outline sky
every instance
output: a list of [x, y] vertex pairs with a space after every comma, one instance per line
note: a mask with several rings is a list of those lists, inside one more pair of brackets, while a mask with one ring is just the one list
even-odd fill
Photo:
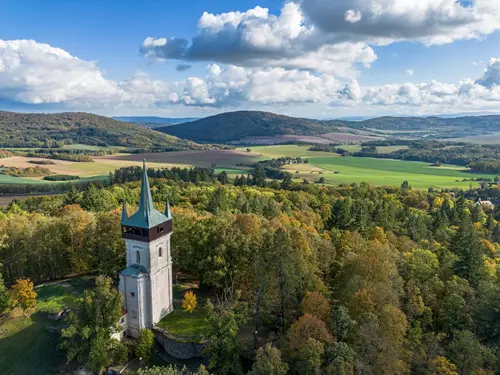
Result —
[[0, 110], [31, 112], [83, 111], [107, 115], [185, 117], [199, 117], [233, 110], [262, 110], [302, 117], [331, 118], [350, 116], [421, 115], [467, 112], [500, 112], [500, 8], [497, 0], [214, 0], [1, 0], [0, 25]]

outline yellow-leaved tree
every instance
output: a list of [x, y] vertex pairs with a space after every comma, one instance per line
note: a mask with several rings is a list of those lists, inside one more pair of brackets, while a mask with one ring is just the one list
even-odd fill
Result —
[[24, 279], [18, 279], [12, 287], [12, 299], [16, 307], [21, 307], [23, 310], [25, 315], [28, 315], [32, 312], [36, 305], [37, 294], [34, 290], [34, 286], [33, 282], [29, 279], [22, 278]]
[[191, 313], [196, 309], [197, 305], [197, 298], [193, 291], [189, 291], [185, 292], [184, 297], [181, 303], [181, 308], [187, 312]]

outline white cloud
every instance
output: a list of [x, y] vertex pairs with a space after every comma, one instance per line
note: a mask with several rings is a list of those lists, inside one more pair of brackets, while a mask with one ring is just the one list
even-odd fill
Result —
[[[368, 65], [378, 58], [370, 45], [384, 45], [404, 41], [414, 41], [429, 45], [447, 44], [457, 40], [479, 38], [500, 29], [500, 8], [497, 0], [475, 0], [468, 2], [453, 0], [298, 0], [285, 3], [279, 15], [271, 14], [267, 8], [256, 7], [245, 12], [231, 12], [219, 14], [205, 13], [199, 18], [197, 35], [190, 41], [178, 38], [145, 38], [140, 50], [146, 57], [156, 59], [182, 59], [188, 61], [206, 61], [250, 67], [280, 67], [290, 69], [303, 69], [317, 72], [333, 74], [340, 77], [351, 78], [355, 76], [357, 63]], [[335, 58], [335, 54], [342, 55], [341, 59]]]
[[489, 63], [487, 67], [483, 76], [475, 82], [481, 85], [490, 88], [500, 85], [500, 58], [492, 58]]
[[106, 80], [93, 62], [84, 61], [72, 56], [64, 50], [30, 40], [22, 40], [6, 41], [0, 40], [0, 98], [5, 98], [22, 102], [38, 104], [43, 103], [57, 103], [69, 101], [106, 100], [117, 96], [120, 90], [118, 86], [112, 81]]
[[412, 69], [409, 69], [405, 70], [405, 73], [410, 76], [413, 76], [414, 74], [414, 70]]
[[[280, 67], [290, 69], [304, 69], [317, 72], [334, 74], [344, 77], [351, 77], [355, 75], [354, 63], [369, 65], [378, 58], [372, 48], [362, 41], [352, 42], [332, 39], [306, 20], [298, 3], [287, 2], [278, 16], [269, 13], [268, 9], [259, 7], [243, 12], [231, 12], [219, 14], [204, 13], [198, 22], [198, 35], [193, 38], [191, 43], [184, 39], [172, 38], [146, 38], [139, 51], [150, 59], [183, 59], [189, 61], [211, 61], [249, 67]], [[353, 21], [361, 16], [357, 13], [349, 14]]]
[[[265, 68], [212, 64], [208, 65], [205, 76], [193, 76], [181, 81], [169, 82], [152, 78], [141, 71], [128, 79], [120, 81], [106, 79], [95, 63], [82, 60], [61, 49], [31, 41], [0, 41], [0, 99], [32, 104], [59, 103], [76, 109], [123, 108], [168, 108], [173, 105], [203, 108], [221, 107], [231, 109], [252, 106], [267, 106], [286, 105], [291, 103], [356, 108], [363, 111], [384, 107], [399, 111], [406, 109], [429, 113], [444, 112], [458, 108], [469, 109], [497, 108], [500, 103], [500, 59], [492, 58], [482, 77], [476, 80], [468, 79], [452, 84], [435, 81], [419, 83], [396, 83], [373, 87], [363, 87], [354, 77], [347, 81], [337, 79], [334, 74], [309, 72], [305, 70], [270, 66]], [[341, 55], [336, 56], [333, 49], [322, 53], [341, 60]]]
[[361, 21], [362, 17], [362, 15], [360, 11], [358, 10], [354, 10], [350, 9], [345, 12], [345, 21], [349, 22], [350, 23], [356, 23]]
[[[368, 43], [385, 44], [403, 40], [419, 41], [429, 45], [450, 43], [456, 40], [477, 38], [483, 35], [487, 35], [500, 28], [500, 8], [497, 0], [476, 0], [466, 3], [454, 0], [302, 0], [301, 8], [315, 26], [321, 28], [324, 32], [350, 41], [355, 40], [361, 40]], [[356, 14], [360, 15], [358, 22], [352, 22], [347, 19], [357, 20]]]

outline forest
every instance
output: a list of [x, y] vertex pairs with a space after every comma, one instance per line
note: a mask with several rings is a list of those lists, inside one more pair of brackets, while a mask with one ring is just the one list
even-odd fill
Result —
[[139, 126], [88, 113], [77, 113], [40, 114], [18, 113], [0, 111], [0, 147], [7, 148], [60, 148], [65, 145], [78, 144], [92, 145], [105, 147], [110, 146], [119, 146], [152, 150], [184, 150], [201, 149], [201, 146], [189, 141], [170, 136]]
[[[484, 145], [466, 144], [454, 142], [420, 141], [389, 140], [385, 141], [367, 142], [362, 144], [362, 150], [351, 155], [358, 157], [366, 157], [383, 158], [416, 161], [420, 161], [432, 163], [437, 162], [462, 166], [468, 166], [473, 171], [495, 173], [499, 171], [498, 164], [493, 161], [500, 159], [500, 145]], [[385, 146], [387, 145], [406, 145], [410, 148], [395, 151], [388, 153], [377, 153], [376, 146]]]
[[[172, 243], [174, 268], [197, 278], [203, 287], [222, 297], [213, 301], [211, 318], [218, 329], [210, 331], [208, 350], [209, 371], [215, 374], [333, 374], [491, 374], [500, 372], [500, 212], [476, 205], [460, 191], [448, 192], [414, 190], [406, 184], [399, 188], [378, 188], [365, 184], [330, 187], [286, 181], [269, 185], [258, 175], [252, 185], [236, 186], [225, 179], [208, 178], [204, 181], [162, 177], [151, 180], [157, 209], [162, 209], [165, 195], [169, 194], [174, 220]], [[63, 195], [30, 198], [22, 202], [15, 202], [0, 215], [0, 271], [7, 286], [26, 276], [35, 282], [67, 276], [92, 273], [116, 278], [125, 263], [120, 227], [121, 201], [137, 207], [140, 187], [138, 182], [117, 182], [131, 179], [123, 171], [109, 187], [90, 186], [82, 192], [74, 189]], [[252, 347], [242, 347], [237, 334], [245, 329], [255, 333]]]

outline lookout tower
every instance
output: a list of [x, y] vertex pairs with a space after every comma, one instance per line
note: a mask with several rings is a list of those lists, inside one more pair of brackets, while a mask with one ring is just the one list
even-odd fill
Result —
[[145, 161], [143, 167], [139, 208], [133, 215], [128, 216], [126, 203], [124, 201], [121, 224], [122, 228], [122, 235], [126, 245], [126, 268], [120, 272], [119, 290], [124, 298], [124, 308], [126, 312], [125, 326], [127, 335], [137, 338], [141, 329], [151, 327], [173, 310], [172, 264], [171, 257], [170, 239], [172, 232], [172, 218], [168, 198], [166, 196], [166, 208], [164, 214], [154, 208]]

